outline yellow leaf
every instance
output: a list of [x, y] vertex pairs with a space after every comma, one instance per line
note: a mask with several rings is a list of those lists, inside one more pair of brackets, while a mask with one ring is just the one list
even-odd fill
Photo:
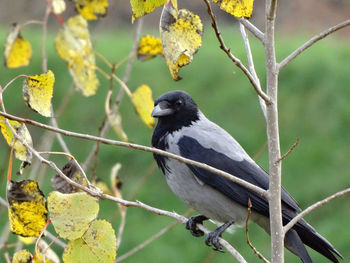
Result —
[[122, 124], [122, 118], [119, 112], [118, 107], [114, 107], [114, 110], [107, 115], [108, 116], [108, 120], [111, 126], [117, 134], [123, 141], [127, 142], [128, 140], [128, 138], [126, 134], [123, 129]]
[[36, 239], [35, 237], [26, 237], [18, 236], [19, 242], [20, 240], [23, 244], [28, 245], [35, 243]]
[[75, 240], [70, 241], [64, 251], [63, 258], [64, 263], [113, 263], [116, 257], [117, 251], [117, 244], [114, 230], [109, 222], [105, 220], [96, 220], [91, 223], [91, 225], [84, 235], [80, 238]]
[[[0, 116], [0, 128], [1, 132], [3, 135], [9, 146], [14, 148], [16, 158], [22, 161], [29, 163], [31, 163], [32, 155], [32, 153], [18, 140], [14, 137], [14, 135], [10, 129], [6, 124], [5, 122], [5, 118], [2, 116]], [[25, 142], [29, 145], [32, 146], [32, 139], [28, 130], [25, 125], [26, 124], [20, 124], [19, 122], [11, 120], [8, 120], [11, 126], [16, 132], [19, 137]]]
[[31, 263], [32, 261], [32, 256], [30, 252], [26, 249], [18, 251], [14, 254], [12, 261], [12, 263]]
[[141, 0], [143, 1], [137, 0], [130, 0], [130, 1], [132, 8], [133, 15], [132, 16], [132, 21], [133, 23], [135, 19], [143, 16], [151, 12], [156, 8], [160, 6], [166, 2], [166, 0]]
[[5, 66], [9, 68], [16, 68], [28, 65], [32, 56], [32, 48], [30, 42], [23, 38], [20, 33], [20, 29], [19, 25], [14, 24], [7, 36], [5, 43], [4, 54], [5, 62]]
[[23, 91], [24, 99], [29, 107], [40, 114], [49, 118], [52, 114], [51, 109], [51, 101], [53, 94], [53, 87], [55, 80], [54, 73], [50, 70], [48, 72], [40, 75], [27, 76], [23, 84]]
[[164, 55], [170, 71], [171, 75], [174, 80], [180, 80], [178, 73], [181, 67], [185, 66], [191, 62], [195, 53], [197, 52], [201, 45], [202, 40], [203, 26], [199, 17], [186, 9], [182, 9], [178, 10], [174, 8], [172, 4], [170, 4], [164, 6], [161, 18], [160, 27], [160, 33], [163, 47]]
[[60, 237], [72, 240], [76, 239], [81, 237], [89, 227], [91, 221], [95, 219], [97, 216], [99, 209], [98, 199], [93, 197], [89, 195], [84, 192], [80, 192], [69, 194], [64, 194], [54, 191], [49, 194], [48, 199], [48, 209], [50, 213], [52, 219], [52, 223], [56, 231]]
[[86, 19], [89, 20], [95, 20], [100, 16], [105, 16], [107, 11], [108, 5], [108, 0], [73, 0], [76, 4], [76, 8], [79, 13]]
[[145, 124], [150, 128], [154, 128], [154, 118], [150, 116], [154, 106], [154, 102], [152, 96], [152, 92], [149, 86], [145, 85], [141, 85], [132, 95], [132, 101], [137, 113]]
[[214, 2], [219, 4], [221, 9], [230, 14], [236, 17], [244, 17], [249, 18], [251, 15], [253, 10], [253, 6], [254, 0], [211, 0]]
[[[87, 180], [76, 165], [74, 161], [70, 160], [62, 169], [62, 172], [69, 178], [75, 182], [79, 184], [84, 186], [88, 186], [88, 182]], [[66, 182], [62, 177], [57, 174], [51, 179], [51, 183], [54, 189], [62, 193], [71, 193], [83, 191], [79, 189]]]
[[160, 39], [149, 35], [148, 35], [141, 38], [138, 47], [137, 56], [138, 54], [138, 59], [144, 61], [151, 59], [158, 55], [163, 55], [163, 51], [162, 44]]
[[52, 3], [53, 12], [56, 14], [60, 14], [65, 11], [66, 7], [65, 1], [63, 0], [53, 0]]
[[10, 228], [13, 233], [27, 237], [38, 237], [41, 231], [45, 225], [47, 220], [47, 214], [46, 201], [43, 194], [39, 188], [37, 182], [30, 180], [25, 180], [17, 182], [11, 180], [8, 184], [7, 189], [7, 198], [9, 205], [8, 209], [9, 215]]
[[93, 95], [96, 93], [99, 83], [95, 71], [96, 66], [95, 61], [95, 57], [93, 51], [86, 20], [80, 15], [78, 15], [69, 19], [62, 29], [59, 30], [55, 40], [55, 46], [58, 53], [63, 59], [67, 61], [69, 70], [73, 78], [76, 87], [83, 95], [88, 96]]

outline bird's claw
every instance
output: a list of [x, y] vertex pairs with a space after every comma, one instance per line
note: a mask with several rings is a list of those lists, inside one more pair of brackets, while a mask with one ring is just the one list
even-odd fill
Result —
[[199, 216], [194, 216], [190, 217], [186, 223], [186, 229], [190, 230], [191, 234], [196, 237], [199, 237], [204, 235], [204, 232], [197, 228], [197, 224], [203, 224], [203, 221], [208, 219], [208, 218], [202, 215], [197, 215]]
[[205, 240], [205, 244], [208, 246], [212, 246], [213, 248], [213, 250], [224, 253], [224, 250], [223, 252], [222, 247], [219, 242], [219, 238], [221, 234], [215, 231], [211, 232], [210, 232]]
[[219, 241], [219, 239], [222, 235], [224, 231], [234, 223], [233, 219], [232, 221], [228, 221], [219, 227], [215, 230], [209, 233], [208, 236], [205, 241], [206, 245], [211, 246], [212, 246], [215, 251], [224, 252], [222, 249], [223, 248]]

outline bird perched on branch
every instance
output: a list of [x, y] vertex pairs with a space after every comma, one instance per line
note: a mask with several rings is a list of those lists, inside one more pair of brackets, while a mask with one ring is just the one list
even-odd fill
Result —
[[[158, 118], [158, 122], [152, 137], [152, 146], [189, 159], [206, 164], [231, 174], [265, 190], [269, 188], [269, 175], [258, 165], [252, 159], [235, 139], [223, 129], [206, 118], [198, 108], [191, 96], [183, 91], [173, 91], [164, 94], [155, 101], [155, 106], [152, 112], [153, 117]], [[154, 158], [163, 173], [170, 188], [182, 201], [199, 212], [200, 215], [189, 218], [186, 227], [195, 237], [205, 234], [197, 228], [197, 224], [209, 219], [224, 223], [208, 235], [205, 242], [216, 250], [222, 250], [217, 238], [232, 224], [239, 225], [244, 225], [247, 217], [249, 199], [252, 206], [250, 219], [261, 227], [268, 233], [270, 232], [269, 215], [269, 203], [265, 197], [225, 178], [195, 166], [183, 163], [154, 153]], [[313, 263], [304, 245], [308, 246], [335, 263], [339, 262], [337, 256], [342, 257], [340, 253], [305, 220], [301, 219], [285, 234], [285, 247], [300, 258], [305, 263]], [[282, 216], [284, 225], [297, 215], [300, 208], [294, 199], [283, 187], [281, 196], [282, 202]]]

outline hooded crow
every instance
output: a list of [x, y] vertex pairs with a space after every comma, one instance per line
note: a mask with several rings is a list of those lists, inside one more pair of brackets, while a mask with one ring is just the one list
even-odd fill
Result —
[[[201, 162], [231, 174], [266, 190], [269, 186], [269, 175], [249, 156], [238, 142], [223, 129], [206, 118], [198, 108], [191, 96], [183, 91], [174, 91], [163, 94], [155, 102], [155, 106], [152, 112], [153, 117], [158, 118], [158, 122], [152, 137], [152, 146], [186, 158]], [[154, 154], [154, 158], [164, 175], [169, 186], [176, 196], [188, 205], [198, 211], [200, 215], [192, 217], [188, 220], [186, 227], [195, 236], [200, 236], [204, 234], [195, 225], [209, 219], [224, 223], [206, 237], [206, 245], [212, 245], [215, 250], [222, 250], [218, 242], [218, 237], [232, 224], [240, 226], [244, 225], [248, 212], [248, 203], [250, 199], [252, 206], [250, 219], [269, 233], [269, 204], [266, 198], [240, 185], [200, 168], [179, 162], [173, 159]], [[305, 263], [313, 263], [304, 245], [308, 246], [335, 263], [339, 262], [337, 256], [342, 258], [341, 254], [305, 220], [301, 219], [287, 233], [285, 237], [285, 247], [300, 258]], [[299, 206], [290, 194], [283, 187], [281, 195], [283, 224], [287, 224], [300, 210]]]

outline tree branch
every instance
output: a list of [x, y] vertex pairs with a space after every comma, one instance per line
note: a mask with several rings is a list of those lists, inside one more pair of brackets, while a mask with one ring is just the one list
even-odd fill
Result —
[[[260, 81], [258, 76], [257, 75], [255, 68], [252, 54], [249, 41], [248, 36], [246, 33], [244, 25], [241, 22], [240, 25], [240, 31], [245, 44], [248, 62], [249, 68], [249, 70], [254, 78], [256, 85], [257, 83], [257, 88], [262, 92]], [[259, 101], [265, 120], [267, 119], [266, 106], [266, 104], [264, 100], [259, 96], [258, 97]]]
[[[126, 69], [123, 78], [122, 82], [126, 84], [128, 83], [132, 68], [134, 59], [137, 53], [138, 43], [140, 36], [143, 24], [143, 18], [139, 18], [137, 21], [137, 25], [135, 33], [133, 45], [130, 52], [128, 61]], [[92, 148], [89, 154], [86, 159], [82, 165], [83, 168], [86, 169], [94, 156], [99, 147], [99, 142], [97, 142]], [[115, 103], [112, 110], [114, 110], [114, 107], [118, 107], [120, 103], [124, 96], [125, 91], [122, 87], [119, 92], [115, 101]], [[99, 136], [101, 137], [105, 137], [110, 127], [109, 121], [105, 121], [105, 122], [100, 132]]]
[[269, 156], [269, 172], [270, 176], [268, 193], [269, 197], [270, 235], [271, 233], [271, 263], [284, 263], [284, 236], [282, 220], [281, 193], [281, 162], [277, 162], [281, 155], [280, 150], [279, 128], [278, 117], [278, 75], [275, 48], [275, 21], [277, 5], [277, 0], [266, 0], [265, 17], [265, 40], [264, 44], [266, 61], [266, 76], [267, 94], [271, 100], [271, 104], [267, 106], [267, 132]]
[[350, 19], [348, 19], [332, 27], [313, 37], [292, 53], [281, 62], [280, 62], [278, 66], [278, 70], [281, 71], [285, 66], [299, 55], [304, 51], [319, 41], [323, 39], [329, 35], [345, 27], [350, 25]]
[[4, 112], [0, 111], [0, 115], [8, 119], [14, 120], [41, 128], [72, 137], [84, 139], [99, 142], [104, 144], [124, 147], [143, 151], [150, 152], [170, 158], [172, 158], [180, 162], [192, 165], [206, 170], [213, 173], [221, 176], [225, 178], [241, 185], [267, 198], [267, 191], [263, 189], [245, 181], [228, 173], [210, 166], [203, 163], [198, 162], [158, 149], [137, 144], [119, 141], [108, 139], [90, 135], [73, 132], [65, 130], [48, 125], [40, 123], [35, 121], [14, 116]]
[[245, 26], [245, 28], [249, 30], [253, 35], [263, 43], [264, 43], [265, 36], [263, 32], [262, 32], [253, 24], [248, 20], [242, 17], [241, 18], [237, 18], [238, 21]]
[[289, 150], [278, 159], [277, 162], [280, 162], [281, 161], [289, 155], [295, 148], [299, 143], [299, 138], [297, 138], [296, 142], [291, 146]]
[[252, 85], [254, 89], [260, 97], [264, 100], [266, 104], [270, 104], [271, 103], [270, 99], [261, 89], [259, 90], [258, 86], [253, 76], [249, 71], [242, 63], [242, 62], [231, 53], [229, 48], [227, 48], [219, 31], [218, 28], [215, 15], [213, 13], [209, 0], [204, 0], [207, 6], [208, 10], [208, 14], [210, 15], [212, 22], [212, 26], [215, 32], [217, 38], [220, 44], [220, 47], [227, 55], [238, 68], [241, 69], [244, 74], [245, 74]]
[[[137, 207], [142, 208], [148, 211], [159, 215], [171, 217], [184, 224], [189, 220], [185, 217], [180, 215], [174, 212], [171, 212], [153, 207], [143, 203], [139, 201], [134, 202], [115, 197], [105, 194], [101, 191], [98, 192], [88, 187], [82, 185], [72, 180], [63, 173], [56, 165], [53, 161], [50, 161], [42, 157], [34, 148], [29, 145], [18, 136], [16, 132], [13, 128], [9, 123], [7, 119], [5, 119], [6, 124], [13, 133], [15, 138], [21, 142], [26, 148], [44, 164], [48, 165], [50, 167], [63, 179], [68, 183], [79, 189], [84, 191], [92, 196], [102, 199], [109, 200], [127, 207]], [[228, 252], [232, 254], [238, 261], [242, 263], [247, 263], [243, 258], [228, 242], [221, 238], [219, 238], [219, 244], [226, 248]], [[210, 233], [210, 231], [200, 224], [198, 224], [198, 228], [202, 230], [206, 234]]]
[[318, 208], [327, 203], [335, 199], [350, 193], [350, 188], [347, 188], [332, 195], [322, 200], [315, 203], [304, 210], [292, 219], [289, 223], [284, 226], [284, 233], [287, 233], [298, 221], [311, 212], [317, 208]]

